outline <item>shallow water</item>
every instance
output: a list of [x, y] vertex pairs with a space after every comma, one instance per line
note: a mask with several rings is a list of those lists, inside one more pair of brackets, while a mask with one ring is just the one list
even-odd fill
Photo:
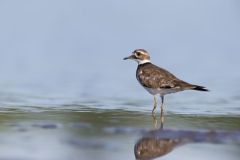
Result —
[[[82, 159], [87, 160], [102, 159], [106, 160], [119, 159], [149, 159], [154, 158], [170, 160], [187, 159], [238, 160], [240, 155], [240, 142], [239, 138], [240, 122], [240, 62], [240, 40], [239, 1], [233, 0], [181, 1], [175, 0], [147, 1], [129, 0], [115, 1], [108, 0], [96, 1], [67, 1], [63, 0], [43, 1], [16, 1], [0, 1], [0, 76], [0, 159], [15, 160], [49, 160]], [[136, 63], [128, 61], [123, 61], [122, 58], [128, 56], [135, 48], [145, 48], [150, 52], [152, 62], [169, 70], [180, 78], [194, 84], [206, 86], [211, 92], [200, 92], [188, 91], [171, 95], [165, 96], [165, 121], [161, 130], [159, 107], [155, 119], [151, 114], [153, 99], [138, 83], [135, 78]]]
[[[134, 159], [134, 147], [139, 140], [144, 137], [150, 131], [158, 129], [160, 117], [157, 117], [157, 126], [150, 112], [131, 111], [123, 109], [102, 109], [85, 106], [76, 105], [57, 108], [53, 108], [46, 111], [46, 107], [34, 109], [37, 112], [22, 110], [14, 110], [1, 112], [0, 121], [1, 125], [0, 130], [0, 139], [1, 143], [0, 158], [3, 159]], [[195, 135], [201, 134], [198, 139], [192, 137], [193, 133], [187, 134], [182, 138], [187, 138], [188, 142], [181, 145], [162, 158], [165, 159], [178, 159], [180, 158], [191, 159], [196, 156], [200, 159], [206, 158], [217, 159], [238, 159], [240, 146], [240, 134], [238, 129], [240, 128], [240, 120], [239, 116], [194, 115], [167, 113], [163, 129], [166, 133], [162, 135], [168, 135], [168, 138], [181, 138], [183, 130], [194, 132]], [[201, 135], [202, 132], [208, 132], [215, 131], [216, 135]], [[230, 134], [222, 136], [220, 132], [226, 132]], [[220, 135], [216, 140], [212, 140], [213, 137], [216, 137]], [[159, 136], [152, 136], [158, 138], [159, 141]], [[235, 133], [234, 137], [231, 133]]]
[[[160, 123], [160, 108], [157, 109], [156, 119], [153, 118], [151, 114], [153, 98], [136, 83], [136, 90], [123, 85], [120, 90], [122, 95], [114, 94], [114, 91], [109, 90], [107, 96], [100, 93], [95, 93], [93, 88], [89, 87], [88, 91], [93, 90], [93, 95], [83, 94], [80, 86], [76, 87], [81, 90], [77, 92], [71, 88], [65, 92], [35, 86], [35, 88], [30, 90], [28, 86], [19, 86], [15, 88], [2, 88], [0, 95], [1, 102], [0, 115], [0, 159], [17, 160], [21, 159], [28, 160], [43, 159], [50, 160], [81, 159], [91, 160], [96, 159], [104, 159], [108, 160], [115, 159], [149, 159], [149, 157], [158, 159], [210, 159], [223, 160], [228, 159], [235, 160], [239, 159], [240, 140], [239, 138], [240, 134], [239, 93], [232, 90], [226, 93], [220, 93], [214, 90], [208, 93], [196, 92], [192, 91], [166, 96], [165, 100], [165, 121], [163, 125], [163, 132], [159, 131]], [[141, 140], [149, 136], [153, 129], [158, 131], [151, 137], [151, 141], [141, 143], [140, 149], [145, 147], [150, 148], [155, 148], [154, 152], [148, 151], [140, 152], [135, 149]], [[134, 78], [133, 81], [129, 80], [126, 84], [135, 84], [136, 80]], [[168, 135], [168, 137], [161, 138], [162, 135]], [[207, 134], [212, 132], [216, 134]], [[140, 153], [144, 155], [139, 157]], [[105, 94], [106, 90], [102, 90]]]

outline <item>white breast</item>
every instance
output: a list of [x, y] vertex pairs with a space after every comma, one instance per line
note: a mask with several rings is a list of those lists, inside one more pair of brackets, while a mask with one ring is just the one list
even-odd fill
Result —
[[167, 94], [174, 93], [182, 90], [180, 88], [178, 89], [163, 89], [157, 88], [159, 89], [154, 89], [146, 87], [144, 87], [150, 94], [154, 95], [158, 95], [158, 94], [162, 96], [166, 95]]

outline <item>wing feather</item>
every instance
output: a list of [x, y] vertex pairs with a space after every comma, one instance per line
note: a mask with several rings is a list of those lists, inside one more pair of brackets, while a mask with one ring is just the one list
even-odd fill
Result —
[[138, 69], [137, 78], [141, 84], [145, 87], [157, 89], [157, 88], [164, 89], [177, 89], [191, 85], [179, 79], [172, 74], [166, 70], [152, 64], [150, 65], [148, 65]]

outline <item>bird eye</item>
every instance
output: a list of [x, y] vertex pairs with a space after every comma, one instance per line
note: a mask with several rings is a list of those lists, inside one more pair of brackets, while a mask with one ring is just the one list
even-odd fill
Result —
[[140, 56], [140, 52], [136, 52], [136, 56]]

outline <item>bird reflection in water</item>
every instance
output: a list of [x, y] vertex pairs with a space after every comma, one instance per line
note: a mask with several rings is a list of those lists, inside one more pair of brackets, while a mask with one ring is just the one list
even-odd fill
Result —
[[158, 121], [156, 116], [153, 116], [154, 130], [149, 132], [146, 134], [140, 139], [138, 141], [135, 145], [134, 150], [135, 156], [137, 160], [148, 160], [162, 156], [172, 151], [175, 147], [184, 143], [184, 140], [179, 137], [171, 137], [163, 136], [167, 134], [166, 133], [163, 129], [163, 124], [162, 117], [160, 117], [160, 124], [159, 129], [157, 129], [158, 125]]
[[175, 130], [163, 129], [163, 124], [161, 124], [159, 129], [150, 131], [144, 134], [142, 138], [139, 139], [135, 145], [134, 150], [135, 156], [137, 160], [148, 160], [163, 156], [167, 154], [177, 147], [188, 143], [197, 143], [201, 142], [214, 143], [227, 143], [231, 142], [235, 144], [240, 144], [240, 131], [228, 132], [230, 131], [204, 131], [206, 132], [198, 131], [191, 131]]
[[137, 142], [134, 149], [136, 159], [139, 160], [148, 160], [162, 156], [170, 152], [175, 147], [179, 144], [181, 143], [181, 141], [177, 139], [158, 139], [155, 137], [144, 137]]

